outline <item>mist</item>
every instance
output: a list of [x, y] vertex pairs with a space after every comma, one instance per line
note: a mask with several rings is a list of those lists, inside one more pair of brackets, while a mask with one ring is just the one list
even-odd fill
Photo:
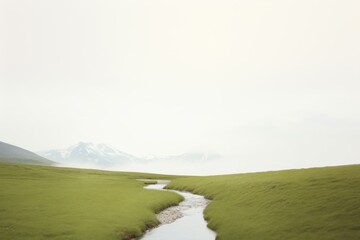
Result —
[[138, 156], [172, 154], [195, 151], [220, 153], [224, 159], [203, 163], [157, 163], [126, 166], [123, 170], [189, 174], [213, 174], [336, 165], [359, 163], [360, 147], [360, 95], [360, 28], [359, 1], [320, 0], [295, 2], [287, 1], [159, 1], [50, 1], [4, 0], [0, 6], [0, 130], [1, 140], [35, 151], [63, 148], [80, 141], [101, 142], [111, 144], [121, 150]]

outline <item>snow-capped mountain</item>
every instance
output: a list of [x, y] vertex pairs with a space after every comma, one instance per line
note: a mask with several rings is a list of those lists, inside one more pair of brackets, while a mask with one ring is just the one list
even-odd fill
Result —
[[106, 169], [113, 170], [115, 169], [120, 170], [127, 170], [138, 171], [135, 167], [144, 166], [150, 166], [167, 165], [176, 166], [176, 164], [185, 165], [193, 163], [202, 164], [209, 161], [220, 159], [221, 155], [199, 152], [192, 152], [175, 155], [151, 156], [140, 158], [124, 152], [105, 144], [98, 144], [86, 142], [80, 142], [77, 144], [64, 149], [38, 152], [39, 155], [55, 162], [62, 166], [84, 168]]
[[119, 166], [125, 164], [131, 163], [139, 159], [134, 156], [118, 150], [108, 145], [104, 144], [97, 144], [91, 143], [79, 142], [79, 143], [68, 148], [59, 150], [52, 150], [40, 152], [38, 154], [46, 158], [67, 166], [71, 166], [92, 167], [99, 168]]

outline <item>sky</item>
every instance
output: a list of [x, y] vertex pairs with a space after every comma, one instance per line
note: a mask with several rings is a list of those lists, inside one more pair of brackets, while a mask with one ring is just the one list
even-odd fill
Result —
[[305, 0], [301, 1], [283, 0], [225, 0], [221, 1], [205, 0], [133, 0], [129, 1], [119, 0], [61, 0], [0, 0], [0, 140], [34, 151], [64, 148], [81, 141], [110, 144], [123, 151], [140, 156], [147, 155], [177, 154], [192, 151], [203, 151], [220, 154], [230, 161], [214, 163], [210, 172], [253, 171], [360, 163], [360, 17], [358, 0]]

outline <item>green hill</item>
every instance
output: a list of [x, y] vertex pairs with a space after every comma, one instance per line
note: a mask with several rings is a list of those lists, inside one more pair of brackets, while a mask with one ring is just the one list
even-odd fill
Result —
[[204, 195], [213, 200], [204, 212], [210, 227], [217, 232], [219, 240], [276, 240], [280, 239], [303, 240], [336, 240], [340, 239], [353, 240], [360, 239], [360, 165], [308, 169], [205, 177], [180, 177], [140, 173], [115, 172], [0, 163], [0, 239], [10, 240], [25, 239], [65, 239], [93, 240], [102, 239], [129, 239], [134, 236], [139, 236], [149, 227], [157, 224], [154, 212], [179, 202], [182, 198], [174, 193], [162, 191], [154, 191], [143, 189], [143, 183], [134, 179], [174, 179], [168, 187], [183, 190], [187, 190]]
[[32, 152], [22, 148], [6, 143], [0, 141], [0, 162], [4, 162], [22, 164], [44, 165], [55, 165], [56, 163], [40, 156]]
[[0, 240], [17, 240], [30, 239], [39, 240], [52, 239], [61, 240], [70, 239], [83, 240], [129, 239], [133, 236], [139, 236], [149, 227], [157, 224], [154, 212], [175, 204], [182, 200], [182, 197], [172, 192], [156, 191], [144, 189], [144, 183], [136, 180], [136, 178], [146, 179], [153, 178], [159, 179], [164, 178], [171, 179], [171, 176], [137, 173], [126, 173], [90, 170], [22, 165], [0, 163]]
[[205, 216], [209, 223], [209, 226], [217, 232], [219, 240], [277, 240], [281, 239], [302, 240], [355, 240], [360, 239], [360, 165], [345, 166], [269, 172], [206, 177], [194, 177], [174, 180], [168, 187], [176, 189], [185, 190], [204, 195], [213, 200], [205, 211]]

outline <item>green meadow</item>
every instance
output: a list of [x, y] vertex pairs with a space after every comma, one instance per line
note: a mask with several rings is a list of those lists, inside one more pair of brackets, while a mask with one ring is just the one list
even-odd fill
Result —
[[171, 192], [156, 191], [143, 189], [145, 183], [135, 180], [139, 178], [173, 179], [173, 176], [137, 173], [126, 173], [90, 170], [8, 164], [0, 163], [0, 239], [4, 240], [45, 239], [70, 239], [83, 240], [129, 239], [140, 235], [148, 228], [156, 225], [157, 221], [154, 213], [171, 205], [175, 205], [182, 200], [180, 196]]
[[8, 240], [27, 239], [80, 239], [93, 240], [120, 239], [125, 240], [140, 236], [145, 230], [158, 224], [154, 213], [181, 201], [183, 197], [171, 192], [147, 190], [143, 188], [146, 183], [135, 179], [172, 179], [167, 188], [191, 191], [205, 196], [213, 200], [204, 212], [210, 228], [216, 231], [218, 240], [235, 240], [239, 239], [250, 240], [276, 239], [301, 240], [351, 240], [360, 239], [360, 165], [267, 172], [204, 177], [178, 177], [167, 175], [101, 171], [0, 163], [0, 239]]
[[332, 167], [257, 173], [204, 177], [193, 177], [173, 180], [167, 187], [182, 190], [186, 190], [203, 195], [213, 200], [205, 211], [205, 217], [208, 221], [209, 227], [217, 231], [217, 240], [235, 240], [239, 239], [250, 240], [277, 240], [281, 239], [294, 240], [355, 240], [360, 239], [360, 165], [351, 165], [347, 166]]

